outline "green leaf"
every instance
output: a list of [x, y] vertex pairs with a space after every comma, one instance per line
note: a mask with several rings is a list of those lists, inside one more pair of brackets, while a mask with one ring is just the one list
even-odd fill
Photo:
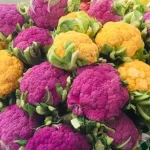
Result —
[[59, 96], [62, 97], [63, 89], [62, 85], [59, 83], [57, 83], [56, 86], [56, 91]]
[[36, 112], [41, 115], [45, 115], [47, 113], [47, 109], [46, 111], [43, 107], [40, 106], [37, 106], [36, 108]]
[[75, 118], [71, 120], [71, 123], [75, 129], [81, 128], [79, 127], [81, 126], [79, 121], [78, 118]]
[[149, 106], [147, 106], [137, 105], [137, 109], [138, 111], [145, 120], [150, 120], [150, 111]]
[[28, 140], [16, 140], [12, 142], [22, 145], [20, 146], [25, 146], [27, 144]]

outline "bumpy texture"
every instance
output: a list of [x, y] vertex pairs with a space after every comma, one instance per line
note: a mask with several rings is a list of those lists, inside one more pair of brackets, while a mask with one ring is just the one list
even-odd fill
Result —
[[99, 122], [107, 121], [113, 117], [115, 117], [119, 115], [122, 107], [123, 107], [128, 100], [129, 99], [129, 95], [126, 88], [124, 87], [123, 86], [120, 80], [119, 76], [117, 72], [113, 67], [109, 65], [104, 63], [105, 64], [101, 64], [98, 66], [94, 66], [86, 67], [80, 70], [79, 69], [79, 73], [73, 82], [72, 87], [68, 95], [67, 104], [68, 102], [68, 107], [73, 110], [73, 113], [79, 115], [85, 115], [88, 119], [96, 121], [101, 121]]
[[138, 60], [135, 60], [131, 62], [127, 62], [122, 65], [118, 68], [118, 72], [119, 72], [122, 79], [122, 80], [126, 80], [128, 83], [128, 87], [129, 91], [137, 91], [135, 90], [142, 91], [149, 91], [150, 93], [150, 66], [147, 64], [143, 62]]
[[19, 33], [17, 37], [15, 38], [14, 43], [14, 47], [16, 48], [20, 48], [18, 49], [24, 50], [28, 47], [30, 47], [33, 43], [34, 42], [38, 42], [40, 43], [42, 47], [52, 44], [52, 36], [51, 38], [50, 32], [49, 30], [36, 27], [30, 27], [32, 28], [28, 28]]
[[149, 11], [145, 13], [143, 17], [145, 23], [146, 23], [148, 29], [148, 33], [150, 36], [150, 29], [149, 25], [150, 19], [150, 11]]
[[119, 21], [123, 18], [122, 17], [114, 13], [116, 12], [113, 12], [112, 7], [113, 6], [111, 6], [114, 0], [94, 0], [90, 5], [90, 7], [88, 11], [88, 14], [93, 17], [94, 17], [98, 20], [103, 24], [107, 23], [106, 22], [112, 21], [114, 22]]
[[12, 55], [6, 51], [4, 50], [0, 50], [0, 98], [1, 98], [6, 95], [9, 94], [18, 87], [19, 83], [18, 84], [18, 79], [22, 76], [23, 72], [23, 63], [16, 57]]
[[79, 133], [75, 132], [74, 133], [70, 127], [66, 125], [60, 124], [60, 125], [48, 127], [45, 127], [36, 132], [34, 136], [29, 140], [25, 148], [25, 150], [61, 150], [90, 150], [90, 146], [88, 143], [88, 142], [87, 138]]
[[26, 93], [24, 92], [28, 91], [27, 98], [27, 102], [31, 103], [32, 104], [43, 102], [45, 101], [44, 97], [46, 93], [46, 87], [48, 87], [48, 88], [51, 93], [53, 97], [53, 105], [55, 105], [59, 103], [61, 99], [59, 95], [57, 94], [56, 89], [56, 84], [59, 83], [64, 87], [66, 86], [66, 80], [69, 75], [70, 74], [66, 72], [53, 66], [48, 62], [44, 62], [39, 65], [33, 67], [27, 72], [26, 72], [21, 81], [20, 85], [20, 89], [22, 93]]
[[[78, 59], [80, 59], [87, 60], [89, 65], [90, 64], [97, 62], [98, 50], [98, 48], [96, 44], [90, 39], [88, 35], [81, 33], [79, 33], [74, 31], [70, 31], [68, 32], [59, 34], [54, 40], [54, 42], [52, 46], [55, 47], [55, 54], [61, 58], [65, 58], [66, 51], [65, 50], [65, 44], [67, 44], [67, 42], [71, 42], [75, 44], [75, 50], [77, 50], [79, 51], [78, 55]], [[51, 50], [51, 48], [49, 51], [50, 54]]]
[[113, 139], [114, 137], [113, 145], [116, 146], [122, 145], [123, 143], [127, 142], [124, 147], [120, 148], [123, 150], [132, 150], [136, 145], [139, 139], [139, 135], [138, 131], [136, 127], [130, 118], [128, 118], [124, 113], [120, 113], [122, 114], [114, 120], [109, 124], [109, 127], [115, 130], [115, 133], [109, 132], [111, 131], [107, 132], [108, 136], [112, 137]]
[[23, 140], [21, 139], [27, 140], [32, 137], [37, 126], [37, 122], [36, 122], [35, 118], [31, 117], [29, 117], [27, 113], [26, 113], [16, 105], [10, 105], [5, 111], [0, 114], [0, 150], [4, 150], [3, 145], [8, 146], [9, 146], [10, 150], [18, 150], [20, 146], [20, 145], [13, 142], [15, 140]]
[[64, 8], [68, 7], [67, 6], [67, 0], [55, 0], [54, 2], [49, 0], [49, 3], [48, 0], [47, 1], [41, 0], [33, 0], [32, 3], [32, 4], [29, 9], [29, 15], [31, 18], [35, 23], [38, 27], [47, 28], [55, 28], [57, 26], [59, 18], [64, 15], [65, 15]]
[[16, 8], [17, 5], [15, 4], [10, 5], [8, 4], [0, 4], [0, 13], [1, 11], [0, 16], [0, 33], [1, 31], [3, 35], [7, 36], [11, 34], [16, 30], [16, 26], [17, 24], [22, 25], [26, 22], [25, 21], [24, 17], [20, 15]]
[[110, 22], [106, 23], [97, 35], [95, 40], [97, 45], [99, 45], [102, 49], [105, 43], [115, 48], [119, 46], [124, 46], [126, 49], [127, 56], [131, 57], [135, 55], [138, 50], [140, 50], [143, 46], [143, 42], [142, 40], [140, 31], [135, 27], [132, 25], [122, 22]]

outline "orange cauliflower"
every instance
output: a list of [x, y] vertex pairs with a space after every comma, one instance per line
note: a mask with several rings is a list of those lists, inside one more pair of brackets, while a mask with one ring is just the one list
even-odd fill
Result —
[[134, 60], [130, 62], [127, 62], [122, 65], [118, 68], [118, 72], [119, 72], [122, 79], [122, 80], [126, 80], [128, 83], [128, 90], [131, 91], [149, 91], [150, 93], [150, 66], [147, 64], [141, 61], [138, 60]]
[[1, 98], [6, 95], [9, 94], [18, 87], [19, 83], [18, 84], [18, 79], [22, 76], [23, 72], [23, 63], [16, 57], [12, 55], [6, 51], [4, 50], [0, 50], [0, 98]]
[[137, 52], [143, 48], [143, 42], [140, 31], [135, 27], [132, 25], [122, 22], [107, 22], [99, 32], [96, 37], [95, 41], [98, 46], [103, 49], [104, 45], [106, 44], [116, 49], [115, 50], [120, 46], [125, 48], [126, 55], [129, 57], [131, 57], [135, 56], [136, 52]]
[[48, 53], [48, 59], [54, 66], [67, 70], [71, 70], [75, 69], [79, 66], [82, 66], [92, 64], [97, 62], [98, 58], [99, 51], [97, 45], [90, 39], [88, 35], [81, 33], [79, 33], [74, 31], [70, 31], [65, 33], [60, 33], [54, 40], [54, 42]]

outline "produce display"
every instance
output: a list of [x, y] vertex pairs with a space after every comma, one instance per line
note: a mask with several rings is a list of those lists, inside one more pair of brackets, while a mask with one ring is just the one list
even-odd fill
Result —
[[11, 4], [0, 4], [0, 150], [150, 150], [150, 24], [150, 2], [147, 0], [31, 0], [29, 5], [25, 3]]

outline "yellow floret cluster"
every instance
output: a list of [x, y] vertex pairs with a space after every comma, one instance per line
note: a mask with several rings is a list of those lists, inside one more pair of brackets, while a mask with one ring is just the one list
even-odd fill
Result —
[[6, 51], [4, 50], [0, 50], [0, 98], [1, 98], [6, 95], [9, 94], [18, 87], [19, 83], [18, 84], [18, 79], [22, 76], [23, 72], [23, 63], [16, 57], [12, 55]]
[[67, 42], [71, 42], [75, 44], [75, 50], [77, 50], [79, 51], [78, 55], [78, 59], [80, 59], [87, 60], [89, 65], [90, 64], [97, 62], [98, 56], [99, 51], [97, 45], [90, 39], [88, 35], [81, 33], [79, 33], [74, 31], [70, 31], [68, 32], [59, 34], [55, 39], [53, 45], [56, 49], [55, 50], [56, 55], [60, 57], [60, 58], [64, 58], [65, 56], [65, 44], [66, 46]]
[[145, 92], [149, 91], [150, 93], [150, 66], [147, 64], [143, 62], [138, 60], [133, 60], [135, 61], [125, 63], [118, 68], [118, 72], [119, 72], [122, 79], [122, 80], [126, 80], [128, 83], [128, 87], [129, 91], [147, 91]]
[[132, 57], [136, 54], [135, 53], [143, 47], [143, 42], [142, 40], [140, 31], [134, 26], [123, 22], [107, 22], [99, 32], [96, 37], [95, 41], [97, 45], [99, 45], [102, 49], [105, 43], [115, 48], [119, 46], [123, 46], [126, 47], [126, 52], [127, 56]]

